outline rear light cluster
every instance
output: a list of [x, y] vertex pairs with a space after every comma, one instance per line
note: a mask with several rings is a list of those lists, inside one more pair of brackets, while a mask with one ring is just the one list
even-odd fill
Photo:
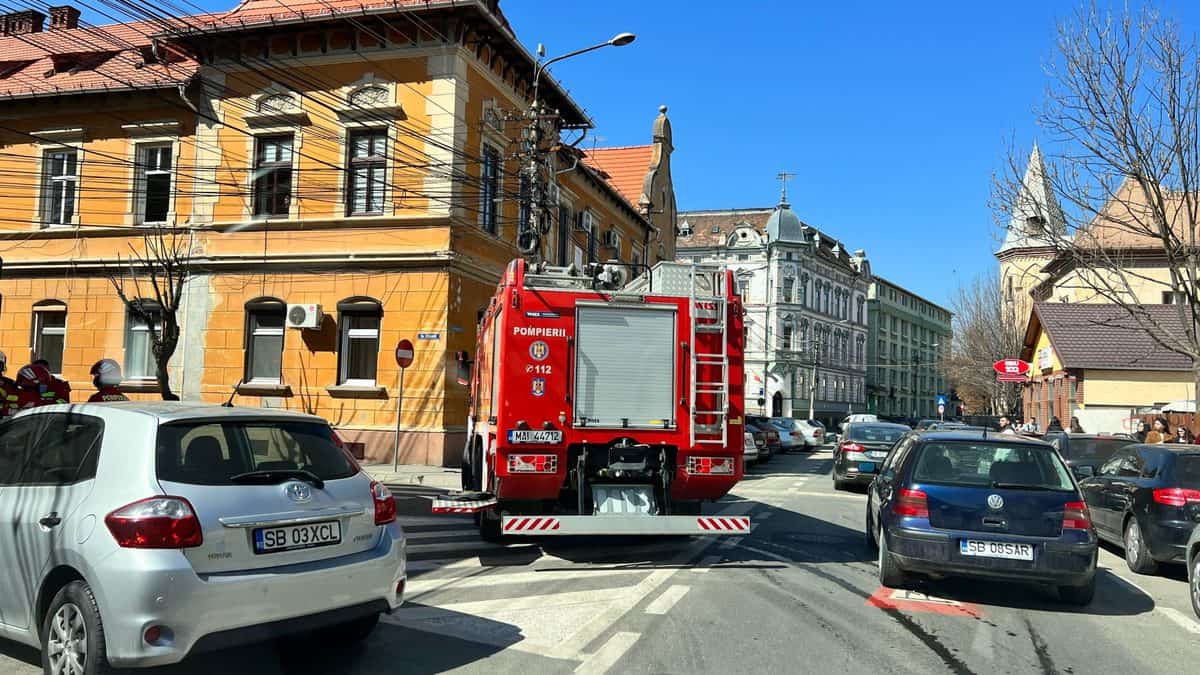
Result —
[[849, 442], [842, 444], [840, 447], [846, 459], [851, 460], [861, 460], [866, 458], [865, 452], [866, 448], [860, 444]]
[[374, 507], [374, 521], [376, 526], [390, 524], [396, 520], [397, 509], [394, 497], [388, 487], [376, 481], [372, 481], [370, 485]]
[[899, 488], [897, 498], [893, 504], [892, 510], [895, 515], [905, 517], [928, 518], [929, 514], [927, 496], [923, 491], [907, 488]]
[[769, 431], [766, 433], [766, 437], [769, 441], [772, 440], [778, 442], [780, 439], [778, 432], [773, 431]]
[[1085, 502], [1069, 502], [1064, 505], [1064, 513], [1062, 523], [1062, 529], [1089, 530], [1092, 525], [1088, 508]]
[[709, 457], [693, 456], [687, 458], [686, 469], [686, 473], [692, 475], [731, 475], [735, 473], [734, 464], [734, 459], [727, 457]]
[[1152, 497], [1154, 502], [1170, 506], [1178, 507], [1182, 507], [1190, 503], [1195, 503], [1200, 502], [1200, 490], [1183, 488], [1164, 488], [1153, 490]]
[[507, 464], [509, 473], [531, 473], [552, 474], [557, 472], [557, 456], [552, 454], [514, 454], [508, 456]]
[[193, 508], [187, 500], [181, 497], [164, 496], [144, 499], [120, 508], [105, 516], [105, 523], [118, 545], [124, 548], [153, 549], [181, 549], [201, 546], [203, 542], [202, 528]]

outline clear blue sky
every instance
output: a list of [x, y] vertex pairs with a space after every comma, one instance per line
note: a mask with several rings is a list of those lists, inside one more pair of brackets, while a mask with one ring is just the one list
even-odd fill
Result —
[[615, 0], [548, 3], [544, 0], [502, 0], [501, 5], [521, 40], [532, 49], [540, 40], [550, 56], [603, 40], [618, 31], [634, 31], [639, 37], [631, 46], [598, 51], [555, 66], [553, 70], [595, 120], [605, 145], [646, 143], [659, 104], [668, 104], [675, 135], [674, 178], [680, 210], [774, 205], [778, 200], [777, 171], [796, 172], [788, 194], [794, 210], [804, 220], [869, 253], [874, 271], [934, 301], [947, 302], [954, 288], [995, 264], [996, 230], [988, 203], [992, 172], [1001, 167], [1010, 140], [1026, 148], [1036, 136], [1032, 110], [1044, 91], [1043, 65], [1051, 57], [1057, 22], [1071, 14], [1077, 3], [1064, 0], [1007, 0], [1003, 2], [803, 2], [756, 0]]

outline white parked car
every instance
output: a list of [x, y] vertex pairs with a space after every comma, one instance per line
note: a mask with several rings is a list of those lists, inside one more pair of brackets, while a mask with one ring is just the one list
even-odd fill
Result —
[[759, 450], [752, 433], [748, 431], [744, 433], [744, 469], [756, 463], [759, 458]]
[[40, 648], [46, 672], [81, 673], [175, 663], [196, 652], [311, 630], [341, 646], [367, 637], [383, 614], [401, 605], [406, 574], [405, 543], [391, 492], [365, 475], [324, 421], [317, 417], [260, 409], [159, 402], [52, 405], [25, 412], [0, 424], [0, 636]]
[[840, 422], [838, 426], [839, 430], [843, 430], [847, 424], [856, 423], [875, 423], [879, 421], [876, 414], [850, 414]]

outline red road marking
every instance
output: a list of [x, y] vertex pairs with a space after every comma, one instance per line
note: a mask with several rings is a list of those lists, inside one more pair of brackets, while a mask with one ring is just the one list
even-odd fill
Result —
[[864, 602], [867, 605], [887, 609], [894, 609], [906, 612], [921, 613], [929, 613], [954, 616], [968, 616], [974, 618], [981, 618], [981, 610], [976, 604], [932, 597], [922, 598], [923, 594], [911, 592], [901, 591], [881, 586], [878, 590]]

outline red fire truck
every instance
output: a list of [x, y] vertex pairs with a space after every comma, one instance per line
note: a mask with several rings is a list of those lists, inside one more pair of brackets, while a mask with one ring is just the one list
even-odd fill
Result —
[[589, 264], [587, 270], [511, 262], [480, 322], [476, 356], [470, 376], [471, 396], [462, 470], [464, 491], [433, 500], [434, 513], [476, 513], [482, 537], [491, 541], [506, 535], [746, 534], [751, 527], [747, 517], [704, 516], [701, 503], [723, 497], [742, 477], [743, 433], [743, 309], [730, 272], [711, 266], [660, 263], [629, 282], [627, 268], [618, 264]]

